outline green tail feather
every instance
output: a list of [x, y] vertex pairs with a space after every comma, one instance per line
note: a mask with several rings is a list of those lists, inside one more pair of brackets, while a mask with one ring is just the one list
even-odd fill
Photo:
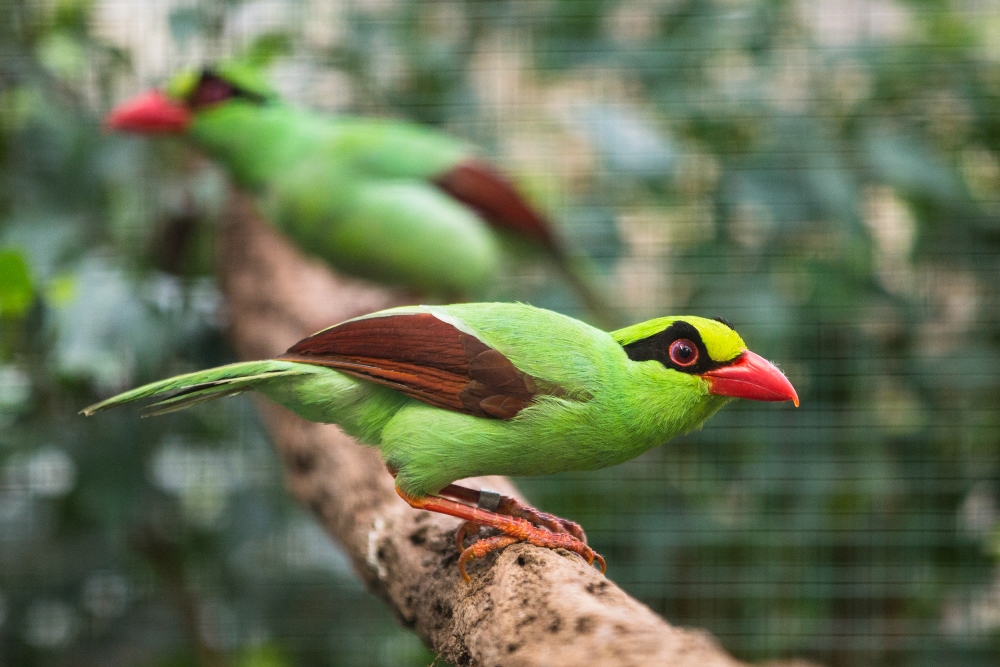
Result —
[[293, 375], [308, 374], [312, 369], [302, 364], [277, 360], [258, 361], [237, 363], [177, 376], [142, 386], [107, 399], [81, 410], [81, 414], [90, 416], [98, 412], [141, 399], [171, 394], [167, 398], [149, 406], [143, 416], [151, 416], [169, 413], [200, 403], [249, 390], [259, 383], [281, 377]]

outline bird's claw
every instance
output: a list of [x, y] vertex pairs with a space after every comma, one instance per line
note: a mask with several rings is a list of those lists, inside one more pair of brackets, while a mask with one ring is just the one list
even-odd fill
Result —
[[466, 550], [464, 543], [467, 536], [473, 536], [477, 535], [480, 528], [479, 524], [472, 521], [465, 521], [456, 531], [455, 539], [458, 550], [464, 554]]
[[[464, 580], [470, 581], [466, 569], [467, 562], [475, 558], [482, 558], [492, 552], [522, 541], [544, 548], [565, 549], [580, 556], [590, 565], [597, 561], [603, 575], [606, 570], [605, 560], [586, 544], [586, 536], [578, 524], [537, 510], [514, 499], [494, 494], [492, 500], [499, 498], [499, 502], [488, 502], [485, 507], [470, 505], [474, 502], [483, 504], [483, 493], [455, 485], [447, 485], [440, 496], [411, 496], [397, 486], [396, 491], [411, 507], [445, 514], [465, 520], [455, 533], [455, 543], [460, 552], [459, 568]], [[471, 547], [465, 548], [465, 538], [478, 533], [481, 526], [494, 528], [501, 534], [479, 539]]]
[[458, 567], [461, 575], [468, 584], [472, 580], [467, 573], [466, 568], [466, 563], [470, 560], [477, 558], [481, 558], [494, 551], [500, 550], [509, 546], [522, 540], [518, 538], [506, 535], [499, 535], [486, 538], [478, 541], [470, 547], [463, 549], [458, 562]]
[[578, 523], [548, 513], [542, 512], [511, 497], [503, 496], [497, 509], [498, 513], [525, 519], [535, 526], [546, 529], [554, 533], [567, 533], [583, 543], [587, 543], [586, 533]]
[[466, 563], [470, 560], [484, 557], [491, 552], [499, 550], [518, 542], [524, 541], [539, 547], [555, 549], [565, 549], [580, 556], [590, 565], [597, 562], [602, 574], [606, 573], [606, 560], [585, 543], [567, 532], [554, 532], [542, 527], [531, 524], [526, 519], [522, 519], [515, 534], [503, 534], [481, 539], [468, 548], [464, 548], [464, 538], [478, 529], [478, 525], [470, 520], [458, 528], [456, 537], [461, 553], [459, 560], [459, 569], [462, 576], [467, 582], [471, 581], [466, 571]]

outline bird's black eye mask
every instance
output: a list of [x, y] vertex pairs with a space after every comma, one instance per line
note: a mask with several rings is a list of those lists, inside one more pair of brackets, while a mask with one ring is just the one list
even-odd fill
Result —
[[690, 374], [699, 375], [733, 363], [736, 359], [723, 362], [717, 362], [711, 358], [698, 330], [687, 321], [677, 320], [664, 330], [648, 337], [623, 346], [628, 357], [633, 361], [657, 361], [667, 368]]
[[235, 98], [242, 99], [257, 104], [263, 104], [267, 101], [265, 96], [242, 88], [229, 81], [210, 69], [204, 69], [195, 87], [186, 99], [187, 106], [193, 110], [199, 110]]

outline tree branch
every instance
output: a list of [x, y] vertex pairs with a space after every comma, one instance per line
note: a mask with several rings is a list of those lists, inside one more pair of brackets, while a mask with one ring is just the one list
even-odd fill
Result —
[[[703, 667], [735, 667], [743, 664], [726, 654], [706, 632], [672, 627], [576, 556], [519, 543], [483, 560], [470, 563], [471, 584], [464, 583], [457, 570], [456, 519], [411, 509], [394, 492], [392, 480], [375, 449], [359, 446], [335, 427], [307, 422], [280, 407], [260, 401], [261, 413], [285, 468], [287, 482], [295, 497], [315, 514], [328, 532], [340, 543], [368, 588], [385, 600], [403, 625], [413, 629], [437, 652], [455, 665], [661, 665]], [[222, 282], [228, 302], [229, 332], [242, 359], [265, 358], [276, 355], [306, 335], [347, 318], [409, 301], [403, 295], [334, 275], [317, 263], [306, 259], [257, 218], [250, 204], [237, 194], [229, 204], [228, 223], [220, 242]], [[496, 477], [471, 482], [510, 495], [519, 495], [509, 480]]]

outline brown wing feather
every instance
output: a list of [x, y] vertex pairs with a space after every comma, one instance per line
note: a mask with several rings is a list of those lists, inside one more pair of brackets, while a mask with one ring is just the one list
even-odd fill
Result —
[[451, 196], [479, 213], [490, 223], [497, 227], [514, 231], [544, 246], [556, 255], [561, 255], [561, 250], [548, 220], [531, 206], [503, 174], [488, 164], [471, 159], [460, 163], [435, 180], [436, 184]]
[[311, 336], [294, 345], [280, 358], [330, 367], [351, 375], [396, 389], [409, 396], [435, 406], [481, 417], [510, 419], [531, 403], [540, 392], [533, 377], [521, 371], [500, 352], [430, 313], [416, 313], [381, 316], [349, 321]]

